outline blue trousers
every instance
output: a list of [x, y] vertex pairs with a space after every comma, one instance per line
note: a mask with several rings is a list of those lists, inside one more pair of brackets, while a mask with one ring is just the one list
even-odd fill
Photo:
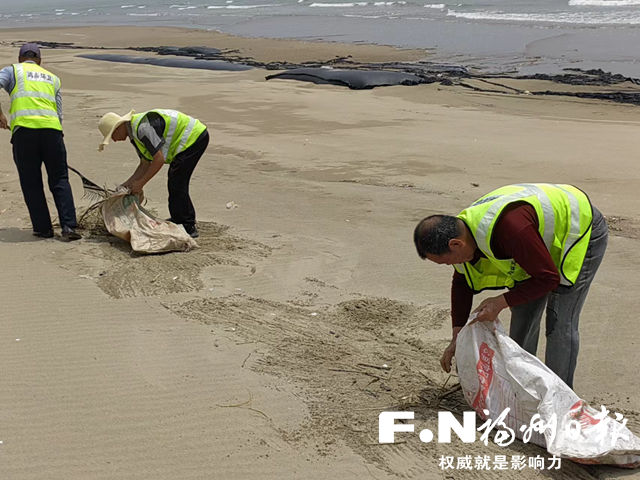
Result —
[[523, 349], [536, 356], [542, 314], [546, 306], [546, 347], [545, 364], [565, 382], [569, 387], [573, 388], [573, 381], [579, 349], [579, 317], [591, 284], [605, 253], [608, 239], [608, 229], [604, 216], [594, 207], [593, 216], [592, 233], [582, 268], [574, 285], [570, 287], [561, 286], [540, 299], [511, 308], [510, 335]]
[[63, 139], [62, 132], [54, 129], [33, 129], [20, 127], [12, 134], [13, 156], [18, 172], [23, 196], [29, 212], [34, 232], [44, 233], [53, 229], [48, 207], [45, 196], [41, 169], [44, 162], [47, 175], [49, 189], [53, 196], [61, 226], [73, 228], [77, 226], [74, 202], [70, 185], [68, 179], [67, 154]]

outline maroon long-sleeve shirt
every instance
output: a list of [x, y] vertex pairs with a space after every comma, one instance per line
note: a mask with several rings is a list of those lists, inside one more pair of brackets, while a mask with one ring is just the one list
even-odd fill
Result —
[[[535, 209], [529, 204], [521, 202], [506, 207], [501, 214], [495, 225], [491, 240], [491, 248], [497, 259], [512, 259], [529, 274], [531, 278], [517, 284], [504, 295], [507, 304], [511, 307], [526, 303], [541, 297], [553, 290], [559, 285], [560, 277], [557, 269], [538, 231], [539, 223]], [[461, 327], [465, 325], [472, 308], [473, 292], [469, 287], [464, 276], [455, 270], [452, 281], [451, 296], [452, 323], [454, 327]], [[480, 250], [476, 250], [475, 256], [471, 263], [475, 263], [483, 255]]]

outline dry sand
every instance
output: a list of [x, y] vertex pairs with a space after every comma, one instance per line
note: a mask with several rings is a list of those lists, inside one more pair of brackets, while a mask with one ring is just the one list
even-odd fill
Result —
[[[438, 409], [468, 410], [455, 395], [437, 407], [436, 398], [446, 377], [437, 360], [450, 335], [448, 304], [450, 269], [419, 261], [412, 244], [412, 230], [417, 220], [434, 212], [456, 213], [484, 192], [504, 184], [522, 181], [572, 183], [584, 188], [613, 225], [609, 248], [582, 316], [581, 348], [575, 388], [584, 399], [626, 414], [635, 433], [640, 433], [640, 403], [637, 360], [640, 269], [637, 153], [640, 149], [638, 107], [560, 97], [490, 94], [437, 85], [356, 91], [291, 81], [264, 81], [265, 71], [217, 72], [102, 62], [77, 58], [78, 49], [44, 50], [44, 66], [62, 77], [68, 162], [94, 181], [111, 186], [128, 177], [138, 161], [129, 144], [113, 144], [99, 155], [97, 121], [104, 112], [174, 108], [196, 116], [208, 125], [213, 141], [194, 174], [191, 190], [201, 227], [200, 250], [150, 257], [132, 255], [127, 246], [96, 228], [86, 229], [84, 239], [72, 244], [32, 238], [7, 135], [0, 153], [0, 344], [0, 479], [115, 479], [538, 478], [537, 472], [443, 472], [438, 466], [439, 455], [545, 454], [537, 447], [515, 444], [507, 450], [475, 444], [427, 445], [408, 435], [396, 446], [377, 445], [377, 414], [388, 409], [415, 410], [419, 424], [434, 427]], [[15, 41], [34, 40], [109, 46], [204, 45], [236, 50], [260, 60], [325, 60], [350, 54], [362, 61], [426, 58], [427, 53], [377, 47], [243, 39], [182, 29], [94, 28], [0, 31], [0, 60], [7, 65], [16, 59]], [[582, 467], [565, 460], [562, 471], [546, 474], [553, 478], [640, 478], [640, 474], [608, 468]], [[150, 208], [167, 217], [164, 171], [145, 188]], [[88, 206], [77, 176], [71, 180], [79, 209]], [[519, 82], [518, 89], [534, 89], [534, 82]], [[0, 102], [8, 110], [7, 95]]]

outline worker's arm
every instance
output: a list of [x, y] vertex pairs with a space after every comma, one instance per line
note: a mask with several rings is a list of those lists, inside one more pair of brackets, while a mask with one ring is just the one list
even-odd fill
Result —
[[[8, 66], [0, 70], [0, 88], [5, 89], [9, 94], [15, 83], [14, 72], [12, 66]], [[0, 106], [0, 128], [5, 129], [9, 129], [9, 123], [6, 117], [2, 111], [2, 109]]]
[[451, 287], [451, 306], [452, 328], [452, 338], [449, 344], [445, 349], [440, 360], [441, 366], [446, 372], [450, 372], [452, 359], [455, 355], [456, 346], [456, 342], [458, 334], [467, 321], [471, 310], [473, 298], [473, 292], [468, 286], [463, 275], [454, 270]]
[[448, 373], [449, 373], [451, 369], [452, 360], [455, 355], [456, 347], [456, 342], [458, 334], [463, 327], [454, 327], [451, 341], [444, 351], [440, 361], [442, 369]]
[[141, 192], [148, 181], [155, 176], [165, 163], [165, 159], [162, 151], [159, 150], [154, 154], [152, 162], [145, 161], [147, 167], [142, 171], [140, 172], [139, 176], [132, 180], [128, 186], [132, 194], [136, 194]]
[[162, 148], [165, 144], [165, 140], [162, 136], [160, 132], [164, 131], [165, 125], [164, 119], [158, 114], [154, 112], [149, 112], [146, 116], [141, 119], [137, 129], [137, 138], [146, 148], [154, 160], [150, 161], [141, 158], [141, 164], [128, 181], [124, 184], [133, 194], [141, 192], [143, 188], [149, 180], [155, 176], [165, 162], [165, 158], [162, 152]]
[[57, 109], [57, 114], [60, 122], [62, 125], [63, 119], [62, 100], [62, 96], [61, 91], [59, 88], [56, 92], [55, 96]]
[[139, 164], [134, 172], [126, 181], [122, 183], [122, 186], [126, 187], [130, 190], [132, 183], [142, 177], [149, 166], [150, 162], [142, 157], [140, 157]]

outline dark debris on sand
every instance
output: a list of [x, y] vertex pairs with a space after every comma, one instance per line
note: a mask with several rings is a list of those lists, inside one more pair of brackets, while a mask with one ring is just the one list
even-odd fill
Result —
[[[280, 62], [259, 62], [251, 58], [240, 56], [238, 50], [222, 50], [210, 47], [194, 46], [183, 47], [167, 46], [157, 47], [129, 47], [128, 50], [149, 52], [164, 57], [188, 57], [205, 62], [210, 60], [280, 71], [282, 72], [265, 78], [290, 78], [317, 83], [328, 83], [346, 86], [353, 89], [364, 89], [390, 85], [413, 85], [435, 83], [446, 85], [458, 85], [481, 92], [500, 93], [504, 94], [523, 93], [534, 95], [551, 95], [603, 100], [629, 104], [640, 105], [640, 85], [640, 79], [627, 77], [598, 69], [586, 70], [568, 68], [561, 74], [508, 75], [502, 74], [476, 74], [471, 72], [464, 66], [438, 64], [424, 61], [411, 62], [360, 63], [354, 61], [351, 56], [339, 57], [326, 61], [309, 61], [300, 63]], [[525, 91], [498, 83], [497, 79], [514, 79], [543, 80], [559, 84], [582, 87], [592, 87], [589, 91], [559, 91], [553, 90]], [[39, 41], [40, 45], [47, 48], [61, 48], [107, 50], [103, 47], [88, 47], [78, 46], [68, 42], [53, 42]], [[466, 83], [465, 79], [479, 80], [488, 84], [486, 88]], [[604, 91], [596, 91], [593, 87], [609, 87]], [[167, 66], [172, 66], [170, 61], [163, 63]], [[207, 68], [203, 63], [202, 68]]]

